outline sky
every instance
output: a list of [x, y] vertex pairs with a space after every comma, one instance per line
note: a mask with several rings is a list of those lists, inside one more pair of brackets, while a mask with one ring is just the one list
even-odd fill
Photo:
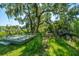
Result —
[[19, 22], [14, 20], [15, 19], [8, 19], [8, 18], [6, 14], [3, 9], [0, 9], [0, 26], [13, 25], [19, 25]]
[[[18, 23], [20, 22], [13, 20], [15, 19], [8, 19], [8, 18], [4, 10], [0, 8], [0, 26], [4, 26], [8, 25], [12, 26], [13, 25], [20, 25], [20, 26], [22, 25]], [[55, 16], [52, 15], [51, 18], [52, 21], [55, 21], [55, 19], [56, 21]]]

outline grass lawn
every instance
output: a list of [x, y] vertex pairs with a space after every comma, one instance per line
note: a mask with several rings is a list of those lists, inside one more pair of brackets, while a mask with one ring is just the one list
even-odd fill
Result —
[[42, 55], [55, 56], [76, 56], [77, 55], [78, 57], [79, 53], [79, 43], [77, 42], [69, 42], [62, 39], [57, 40], [53, 39], [49, 39], [47, 45], [49, 46], [45, 48], [43, 48], [44, 45], [42, 41], [43, 38], [39, 36], [38, 36], [36, 37], [32, 40], [27, 43], [25, 43], [21, 45], [10, 45], [6, 46], [0, 45], [0, 55], [3, 56], [24, 56], [28, 55], [26, 56], [30, 55], [28, 56], [38, 55]]
[[[49, 45], [49, 46], [47, 50], [47, 54], [51, 56], [53, 55], [56, 56], [79, 56], [79, 45], [78, 47], [79, 43], [66, 41], [62, 39], [61, 40], [57, 40], [51, 39], [51, 41], [50, 39], [48, 43]], [[70, 44], [69, 45], [69, 43], [70, 43]]]

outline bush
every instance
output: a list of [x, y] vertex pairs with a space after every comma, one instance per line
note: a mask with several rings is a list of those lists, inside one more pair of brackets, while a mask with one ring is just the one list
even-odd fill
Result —
[[0, 32], [0, 37], [6, 36], [7, 33], [5, 32]]

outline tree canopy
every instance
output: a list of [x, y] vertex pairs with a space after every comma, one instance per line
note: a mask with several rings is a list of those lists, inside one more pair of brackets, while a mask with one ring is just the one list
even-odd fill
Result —
[[[6, 15], [7, 13], [8, 18], [15, 18], [13, 19], [20, 21], [18, 22], [22, 24], [25, 23], [26, 24], [26, 28], [29, 28], [29, 31], [33, 33], [34, 32], [38, 32], [39, 30], [40, 25], [42, 25], [48, 22], [49, 23], [53, 24], [57, 27], [54, 28], [59, 27], [67, 27], [68, 28], [70, 26], [71, 22], [76, 21], [74, 20], [78, 20], [79, 10], [79, 6], [78, 8], [79, 4], [71, 3], [65, 4], [67, 3], [61, 3], [63, 4], [57, 3], [52, 3], [54, 4], [50, 3], [52, 4], [48, 3], [47, 4], [43, 3], [11, 3], [13, 4], [9, 3], [8, 4], [4, 3], [6, 4], [0, 4], [0, 7], [4, 9], [5, 9]], [[59, 19], [58, 21], [54, 21], [53, 23], [52, 19], [53, 21], [52, 16], [57, 16], [54, 18]]]

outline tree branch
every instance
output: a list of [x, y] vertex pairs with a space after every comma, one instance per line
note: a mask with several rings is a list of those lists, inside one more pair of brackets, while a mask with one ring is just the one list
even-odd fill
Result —
[[41, 17], [43, 13], [48, 12], [53, 12], [55, 10], [45, 10], [40, 13], [39, 17]]
[[28, 4], [27, 3], [28, 12], [28, 16], [30, 21], [30, 25], [31, 31], [32, 33], [32, 20], [30, 16], [30, 12]]

